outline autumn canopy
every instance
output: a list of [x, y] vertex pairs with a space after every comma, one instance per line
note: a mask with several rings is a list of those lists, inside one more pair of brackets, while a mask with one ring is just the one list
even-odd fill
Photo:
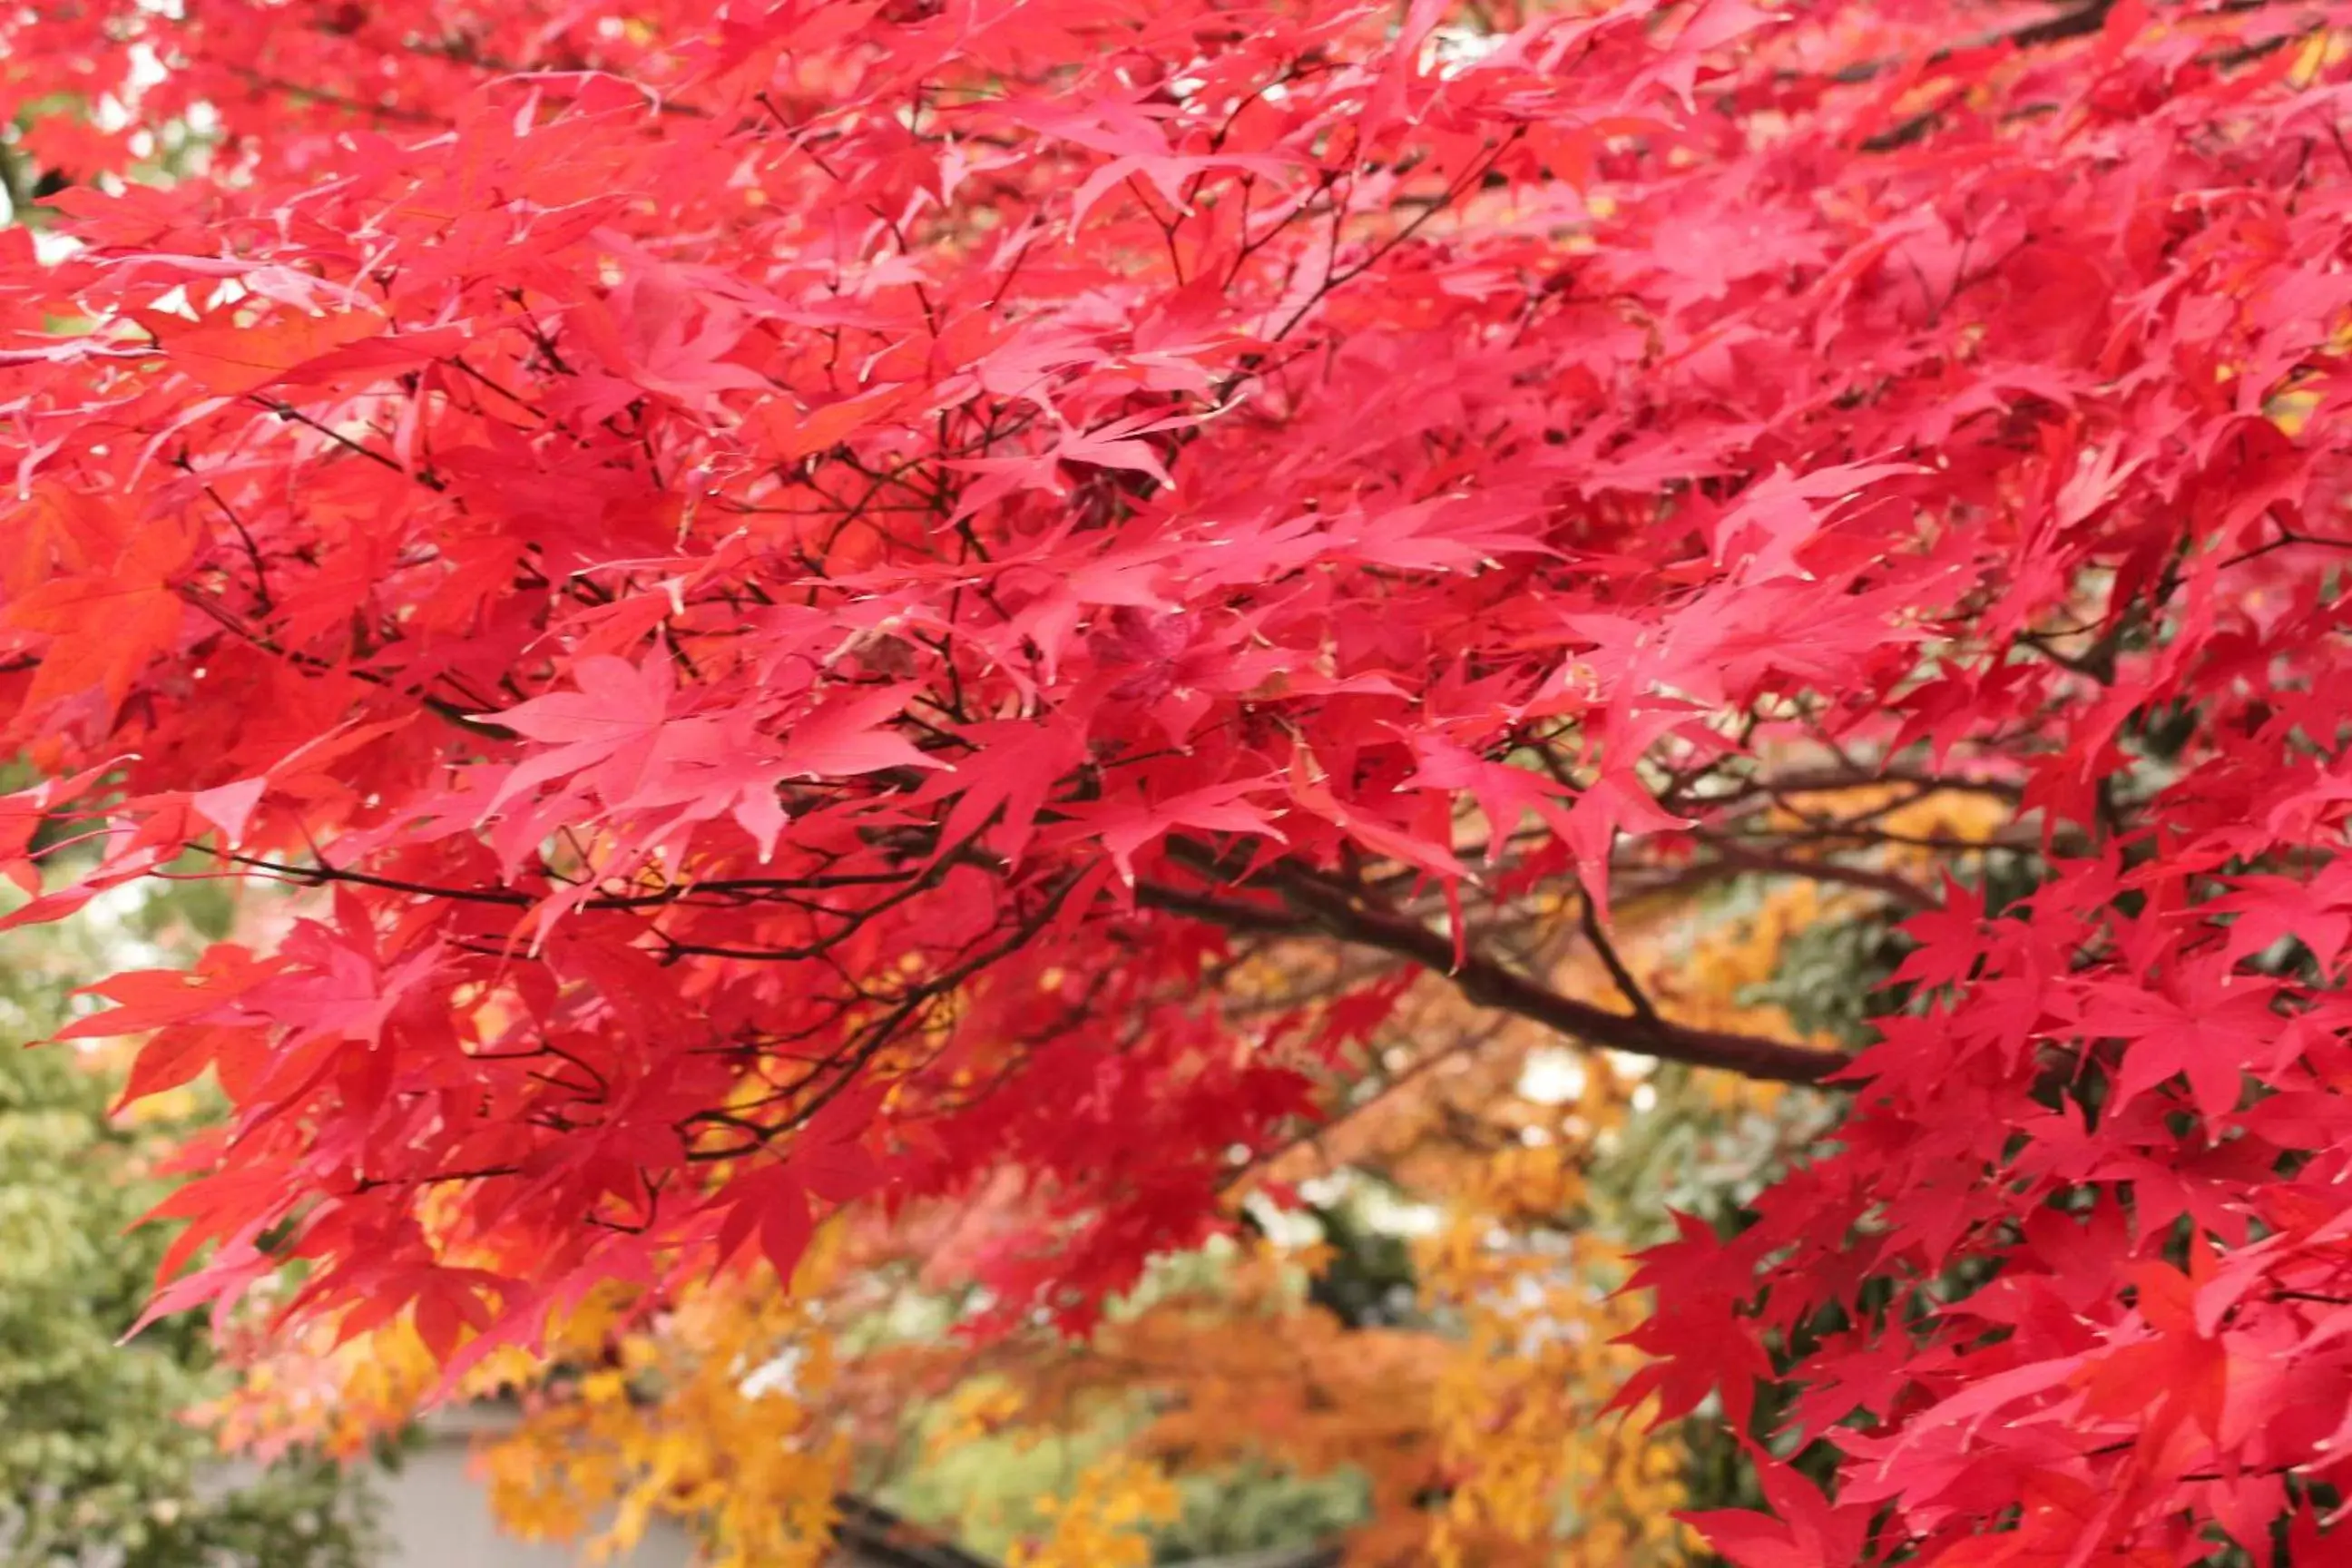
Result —
[[[1727, 1236], [1698, 1223], [1647, 1260], [1639, 1396], [1744, 1418], [1760, 1378], [1796, 1389], [1789, 1420], [1840, 1455], [1830, 1492], [1759, 1451], [1776, 1512], [1701, 1521], [1739, 1563], [2189, 1564], [2230, 1542], [2314, 1563], [2352, 1449], [2352, 595], [2350, 5], [2090, 3], [2068, 11], [1910, 0], [1511, 5], [964, 0], [493, 4], [85, 0], [8, 12], [0, 53], [58, 223], [0, 230], [0, 407], [11, 464], [0, 555], [0, 725], [47, 781], [0, 804], [0, 854], [45, 921], [128, 879], [226, 875], [308, 887], [301, 920], [179, 972], [117, 975], [76, 1034], [145, 1034], [134, 1093], [216, 1072], [235, 1120], [197, 1151], [160, 1310], [225, 1301], [299, 1259], [291, 1315], [357, 1331], [400, 1313], [456, 1365], [534, 1336], [601, 1282], [658, 1286], [761, 1255], [787, 1270], [827, 1213], [945, 1198], [1013, 1172], [1029, 1216], [973, 1263], [1003, 1321], [1084, 1326], [1149, 1258], [1229, 1223], [1232, 1173], [1297, 1135], [1416, 975], [1586, 1045], [1845, 1094], [1843, 1123]], [[1616, 905], [1667, 880], [1738, 873], [1862, 888], [1911, 912], [1902, 996], [1860, 1056], [1688, 1022], [1613, 959]], [[1890, 859], [1925, 830], [1807, 815], [1801, 792], [1861, 787], [1996, 805], [2026, 884], [1997, 889], [1990, 849], [1934, 882]], [[1227, 1005], [1233, 968], [1268, 940], [1328, 949], [1332, 982], [1281, 1009]], [[1619, 972], [1619, 995], [1573, 998], [1524, 958], [1551, 931]], [[116, 173], [191, 137], [204, 155], [166, 185]]]

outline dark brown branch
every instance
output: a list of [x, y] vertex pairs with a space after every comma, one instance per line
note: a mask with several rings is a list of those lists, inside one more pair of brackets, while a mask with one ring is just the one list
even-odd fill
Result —
[[1580, 895], [1580, 921], [1585, 937], [1639, 1021], [1654, 1027], [1664, 1022], [1608, 938], [1601, 923], [1598, 906], [1589, 890]]
[[2005, 42], [2020, 47], [2031, 47], [2094, 35], [2102, 29], [2116, 0], [2094, 0], [2059, 12], [2041, 21], [2019, 27], [1990, 40], [1995, 43]]
[[2013, 802], [2022, 799], [2022, 785], [2004, 780], [1938, 773], [1899, 764], [1871, 768], [1828, 767], [1788, 770], [1757, 781], [1758, 787], [1771, 795], [1822, 792], [1888, 784], [1908, 784], [1922, 786], [1922, 796], [1940, 793], [1979, 794]]
[[279, 94], [394, 122], [439, 127], [450, 124], [449, 119], [394, 103], [371, 102], [347, 95], [234, 66], [228, 68], [258, 95], [265, 92]]
[[[1966, 52], [2005, 46], [2030, 48], [2095, 35], [2103, 28], [2116, 0], [2088, 0], [2035, 23], [1937, 49], [1929, 58], [1929, 64], [1942, 64]], [[1874, 153], [1894, 151], [1918, 141], [1936, 126], [1944, 113], [1940, 107], [1917, 113], [1861, 142], [1861, 150]], [[1865, 81], [1896, 62], [1886, 61], [1853, 68], [1837, 74], [1840, 82]]]
[[1849, 1063], [1846, 1055], [1765, 1037], [1696, 1028], [1656, 1017], [1616, 1014], [1572, 998], [1475, 950], [1457, 964], [1451, 938], [1416, 921], [1362, 905], [1312, 877], [1275, 871], [1266, 880], [1286, 907], [1202, 894], [1147, 883], [1138, 887], [1138, 899], [1148, 906], [1235, 930], [1296, 933], [1317, 929], [1343, 941], [1391, 953], [1448, 979], [1468, 1000], [1534, 1021], [1586, 1044], [1777, 1082], [1819, 1084]]
[[[2084, 0], [2033, 23], [1982, 33], [1935, 49], [1927, 58], [1930, 66], [1947, 63], [1963, 55], [2006, 45], [2029, 48], [2095, 34], [2103, 27], [2116, 0]], [[1842, 85], [1860, 85], [1906, 63], [1906, 58], [1897, 56], [1862, 61], [1840, 68], [1829, 79]], [[1780, 72], [1782, 79], [1797, 80], [1805, 73], [1792, 70]]]

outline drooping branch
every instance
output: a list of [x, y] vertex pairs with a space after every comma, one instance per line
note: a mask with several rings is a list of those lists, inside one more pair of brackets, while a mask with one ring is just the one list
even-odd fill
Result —
[[[2096, 34], [2104, 26], [2116, 0], [2080, 0], [2032, 23], [1978, 33], [1937, 48], [1927, 56], [1927, 65], [1937, 66], [1978, 50], [2011, 46], [2023, 50]], [[1906, 58], [1896, 56], [1853, 63], [1832, 73], [1832, 79], [1843, 85], [1858, 85], [1909, 64]], [[1796, 71], [1781, 73], [1793, 79]]]
[[1620, 1014], [1572, 998], [1472, 947], [1457, 963], [1452, 938], [1420, 922], [1365, 905], [1318, 879], [1277, 868], [1261, 880], [1282, 902], [1251, 901], [1148, 883], [1138, 886], [1138, 900], [1150, 907], [1237, 931], [1302, 934], [1318, 932], [1391, 954], [1447, 979], [1470, 1002], [1528, 1018], [1581, 1043], [1773, 1082], [1821, 1084], [1851, 1062], [1847, 1055], [1764, 1037], [1696, 1028], [1655, 1016]]

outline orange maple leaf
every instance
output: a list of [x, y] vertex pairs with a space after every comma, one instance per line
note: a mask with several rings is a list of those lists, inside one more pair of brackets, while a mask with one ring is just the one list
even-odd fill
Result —
[[156, 339], [173, 365], [208, 391], [224, 395], [238, 395], [276, 381], [300, 366], [350, 344], [384, 332], [389, 322], [374, 310], [358, 310], [316, 315], [284, 308], [258, 320], [240, 320], [241, 307], [228, 307], [198, 321], [147, 310], [130, 312]]
[[184, 610], [172, 580], [191, 555], [192, 541], [181, 529], [162, 522], [129, 531], [113, 563], [47, 581], [0, 611], [0, 623], [50, 637], [26, 702], [30, 709], [99, 686], [111, 704], [120, 701], [141, 669], [173, 642]]

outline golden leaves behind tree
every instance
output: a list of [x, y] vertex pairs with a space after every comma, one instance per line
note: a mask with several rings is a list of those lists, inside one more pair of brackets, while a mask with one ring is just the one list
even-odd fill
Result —
[[[1355, 1095], [1323, 1124], [1235, 1181], [1234, 1204], [1346, 1179], [1370, 1183], [1412, 1215], [1413, 1298], [1402, 1321], [1352, 1322], [1313, 1298], [1329, 1245], [1259, 1236], [1128, 1303], [1083, 1344], [1022, 1333], [982, 1347], [889, 1327], [893, 1312], [952, 1274], [958, 1250], [991, 1231], [987, 1207], [827, 1227], [788, 1293], [769, 1274], [723, 1278], [677, 1300], [656, 1303], [608, 1289], [553, 1331], [543, 1364], [500, 1354], [467, 1373], [461, 1394], [526, 1388], [519, 1430], [483, 1447], [481, 1467], [499, 1517], [520, 1535], [627, 1547], [658, 1517], [691, 1525], [719, 1568], [818, 1563], [837, 1488], [904, 1477], [946, 1448], [1009, 1436], [1035, 1443], [1118, 1418], [1121, 1444], [1075, 1469], [1008, 1556], [1020, 1568], [1140, 1568], [1179, 1506], [1170, 1479], [1252, 1462], [1303, 1476], [1360, 1476], [1369, 1506], [1348, 1547], [1358, 1568], [1666, 1564], [1684, 1561], [1694, 1541], [1673, 1517], [1685, 1500], [1678, 1433], [1602, 1411], [1640, 1358], [1617, 1341], [1646, 1310], [1622, 1285], [1629, 1216], [1597, 1198], [1585, 1178], [1659, 1092], [1644, 1063], [1565, 1052], [1537, 1025], [1479, 1012], [1443, 982], [1424, 978], [1346, 1072]], [[1574, 908], [1550, 907], [1517, 940], [1570, 996], [1622, 1005], [1612, 956], [1648, 1002], [1677, 1023], [1797, 1038], [1784, 1014], [1747, 999], [1801, 932], [1883, 902], [1881, 889], [1783, 875], [1747, 900], [1710, 901], [1668, 871], [1654, 889], [1621, 898], [1609, 956], [1581, 934]], [[434, 1360], [404, 1321], [322, 1355], [315, 1347], [257, 1363], [233, 1435], [248, 1444], [299, 1431], [351, 1450], [410, 1410], [434, 1384]], [[1868, 869], [1885, 881], [1935, 874], [1958, 846], [1990, 843], [2006, 818], [1988, 797], [1885, 788], [1791, 796], [1770, 804], [1777, 827], [1839, 844], [1845, 824], [1869, 820], [1884, 845]], [[1227, 975], [1236, 1011], [1311, 1006], [1320, 980], [1312, 952], [1272, 943]], [[1694, 1115], [1769, 1111], [1789, 1089], [1730, 1077], [1699, 1077], [1685, 1089]]]

